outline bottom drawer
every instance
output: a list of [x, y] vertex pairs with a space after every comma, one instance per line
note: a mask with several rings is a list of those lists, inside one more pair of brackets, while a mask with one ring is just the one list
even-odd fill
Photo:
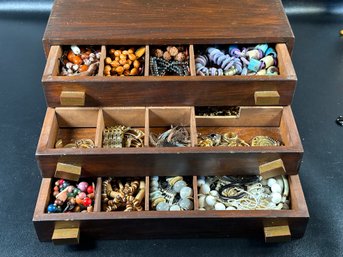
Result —
[[102, 178], [97, 178], [95, 191], [94, 212], [74, 213], [47, 213], [47, 207], [50, 201], [53, 180], [49, 178], [43, 178], [33, 218], [35, 228], [40, 241], [51, 241], [54, 233], [59, 230], [65, 240], [53, 241], [57, 243], [73, 243], [78, 242], [79, 238], [104, 239], [137, 239], [160, 238], [203, 237], [237, 237], [264, 236], [267, 242], [283, 241], [286, 239], [303, 237], [309, 217], [306, 203], [298, 175], [288, 176], [290, 205], [288, 210], [203, 210], [199, 210], [198, 189], [197, 176], [190, 177], [194, 195], [194, 209], [187, 211], [159, 211], [151, 210], [149, 199], [149, 177], [145, 177], [145, 198], [142, 202], [143, 211], [126, 212], [122, 211], [106, 212], [101, 210]]

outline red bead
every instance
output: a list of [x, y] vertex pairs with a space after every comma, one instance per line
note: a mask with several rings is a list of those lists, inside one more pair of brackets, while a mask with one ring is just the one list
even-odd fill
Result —
[[61, 185], [65, 182], [63, 179], [62, 179], [61, 179], [58, 181], [60, 186]]
[[94, 192], [94, 190], [93, 186], [88, 186], [87, 189], [87, 193], [90, 194]]
[[54, 189], [54, 191], [59, 191], [59, 187], [57, 186], [55, 186]]
[[88, 197], [85, 197], [83, 200], [83, 205], [86, 207], [90, 206], [92, 204], [92, 200]]

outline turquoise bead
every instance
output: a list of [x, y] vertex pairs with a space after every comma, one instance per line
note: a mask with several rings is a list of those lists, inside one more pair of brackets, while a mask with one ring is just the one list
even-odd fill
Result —
[[248, 69], [255, 72], [259, 71], [261, 67], [262, 63], [258, 60], [251, 58], [248, 66]]

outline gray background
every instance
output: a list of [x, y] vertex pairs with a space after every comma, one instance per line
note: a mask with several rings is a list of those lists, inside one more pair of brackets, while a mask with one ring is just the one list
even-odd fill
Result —
[[29, 1], [0, 1], [0, 72], [1, 76], [0, 97], [1, 106], [0, 111], [1, 122], [0, 145], [0, 204], [0, 256], [110, 256], [215, 256], [290, 256], [343, 256], [342, 237], [343, 224], [342, 219], [343, 208], [342, 193], [342, 158], [343, 128], [336, 125], [335, 120], [338, 115], [343, 115], [343, 40], [338, 33], [343, 28], [342, 1], [283, 1], [296, 37], [295, 49], [293, 59], [299, 82], [292, 107], [305, 150], [300, 175], [311, 218], [304, 238], [283, 244], [265, 245], [262, 238], [224, 239], [147, 240], [115, 241], [100, 241], [84, 242], [79, 246], [66, 246], [56, 247], [49, 243], [40, 243], [37, 238], [31, 221], [40, 184], [41, 178], [34, 157], [35, 150], [46, 108], [44, 97], [40, 82], [45, 63], [41, 41], [51, 5], [51, 1]]

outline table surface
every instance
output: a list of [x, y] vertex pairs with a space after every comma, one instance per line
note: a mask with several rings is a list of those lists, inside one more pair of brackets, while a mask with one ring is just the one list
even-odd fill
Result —
[[343, 115], [343, 89], [342, 82], [343, 38], [339, 38], [338, 31], [343, 28], [343, 17], [324, 15], [292, 16], [290, 20], [296, 39], [295, 49], [293, 58], [299, 81], [293, 104], [293, 109], [305, 150], [300, 175], [311, 218], [304, 238], [283, 244], [265, 245], [262, 238], [253, 239], [243, 238], [160, 240], [104, 241], [83, 242], [80, 246], [64, 246], [56, 247], [49, 243], [40, 243], [37, 238], [31, 221], [41, 179], [35, 160], [34, 155], [46, 108], [43, 92], [40, 81], [45, 62], [41, 40], [47, 20], [47, 16], [33, 18], [28, 15], [17, 16], [0, 16], [0, 47], [1, 51], [0, 64], [1, 79], [0, 96], [0, 117], [2, 117], [0, 139], [0, 186], [4, 191], [0, 196], [0, 256], [73, 256], [78, 255], [95, 257], [112, 255], [123, 256], [218, 256], [254, 256], [264, 254], [270, 256], [343, 256], [343, 250], [343, 206], [342, 202], [343, 184], [342, 168], [343, 164], [342, 156], [343, 128], [336, 125], [335, 120], [338, 115]]

